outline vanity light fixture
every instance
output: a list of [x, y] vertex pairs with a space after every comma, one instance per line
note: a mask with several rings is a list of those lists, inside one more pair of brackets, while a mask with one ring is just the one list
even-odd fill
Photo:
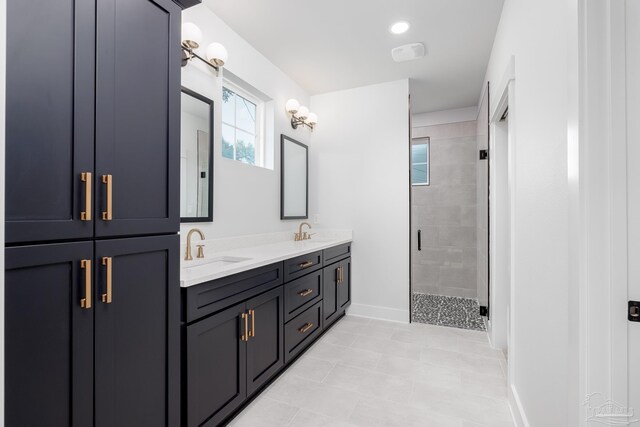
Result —
[[294, 99], [289, 99], [286, 103], [285, 108], [287, 112], [291, 117], [291, 125], [293, 129], [297, 129], [301, 125], [306, 126], [313, 130], [318, 121], [318, 116], [314, 113], [310, 112], [308, 108], [300, 105], [298, 101]]
[[184, 23], [182, 27], [182, 41], [181, 45], [182, 51], [182, 67], [186, 66], [190, 60], [196, 58], [215, 69], [217, 76], [222, 67], [228, 59], [228, 54], [226, 49], [222, 44], [214, 42], [208, 45], [206, 49], [206, 60], [194, 51], [200, 47], [202, 36], [202, 32], [194, 23]]

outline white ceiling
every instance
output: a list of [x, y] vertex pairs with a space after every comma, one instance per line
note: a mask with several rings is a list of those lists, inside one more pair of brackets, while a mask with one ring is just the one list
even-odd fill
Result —
[[[405, 78], [411, 78], [412, 113], [422, 113], [477, 105], [485, 72], [504, 0], [220, 0], [204, 0], [204, 4], [271, 61], [311, 94], [316, 94]], [[390, 52], [392, 48], [412, 42], [423, 42], [427, 49], [427, 58], [405, 63], [393, 63]], [[399, 20], [407, 20], [412, 26], [404, 35], [393, 35], [388, 30], [389, 26]]]

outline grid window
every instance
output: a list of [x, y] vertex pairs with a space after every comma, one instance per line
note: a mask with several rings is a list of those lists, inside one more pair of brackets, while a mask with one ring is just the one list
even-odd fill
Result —
[[429, 185], [429, 138], [415, 140], [412, 144], [412, 174], [411, 172], [412, 185], [418, 186], [419, 185]]

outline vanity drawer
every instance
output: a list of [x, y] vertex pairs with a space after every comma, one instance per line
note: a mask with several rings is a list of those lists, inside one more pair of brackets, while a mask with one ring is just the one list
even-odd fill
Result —
[[322, 331], [322, 300], [314, 305], [285, 325], [285, 364], [312, 343], [315, 339]]
[[284, 261], [284, 281], [287, 282], [295, 279], [318, 269], [322, 267], [322, 251], [318, 251], [300, 256]]
[[287, 322], [302, 312], [322, 298], [322, 277], [323, 271], [320, 269], [312, 273], [290, 282], [285, 285], [285, 322]]
[[324, 250], [323, 253], [324, 264], [327, 265], [345, 258], [351, 256], [351, 243], [347, 243], [345, 244], [329, 248]]
[[186, 297], [183, 301], [183, 320], [188, 323], [221, 310], [265, 292], [283, 283], [283, 263], [275, 263], [230, 276], [191, 286], [183, 290]]

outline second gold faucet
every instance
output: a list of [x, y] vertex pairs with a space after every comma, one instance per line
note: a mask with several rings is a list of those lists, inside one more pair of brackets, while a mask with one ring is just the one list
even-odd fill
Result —
[[302, 222], [300, 225], [297, 233], [294, 233], [294, 241], [302, 241], [311, 239], [311, 236], [316, 233], [312, 233], [304, 232], [302, 230], [304, 225], [308, 226], [309, 229], [311, 229], [311, 225], [310, 224], [306, 222]]

